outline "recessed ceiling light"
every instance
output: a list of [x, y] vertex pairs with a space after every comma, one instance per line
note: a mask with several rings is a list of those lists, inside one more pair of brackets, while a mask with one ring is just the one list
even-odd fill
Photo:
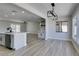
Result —
[[25, 11], [22, 11], [22, 13], [25, 13]]
[[15, 15], [15, 13], [12, 13], [12, 15]]
[[3, 15], [6, 17], [8, 17], [8, 15]]
[[14, 10], [10, 12], [12, 13], [10, 14], [14, 15], [18, 12], [15, 10]]

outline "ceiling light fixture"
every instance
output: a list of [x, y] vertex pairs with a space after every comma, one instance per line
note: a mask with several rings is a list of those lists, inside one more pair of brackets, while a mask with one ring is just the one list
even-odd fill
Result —
[[54, 10], [55, 4], [56, 3], [51, 3], [52, 9], [52, 10], [47, 11], [47, 17], [51, 19], [56, 20], [58, 19], [58, 15], [56, 14]]
[[25, 13], [25, 11], [22, 11], [22, 13]]
[[15, 15], [15, 13], [12, 13], [12, 15]]
[[12, 13], [10, 14], [14, 15], [18, 12], [14, 10], [10, 12]]
[[8, 15], [3, 15], [6, 17], [8, 17]]

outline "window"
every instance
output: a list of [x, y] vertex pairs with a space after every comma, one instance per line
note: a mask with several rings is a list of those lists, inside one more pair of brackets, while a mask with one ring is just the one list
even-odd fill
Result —
[[20, 24], [11, 24], [12, 31], [15, 32], [20, 32]]
[[20, 25], [17, 24], [16, 27], [16, 32], [20, 32]]
[[68, 30], [68, 22], [66, 21], [57, 21], [56, 24], [56, 32], [67, 32]]

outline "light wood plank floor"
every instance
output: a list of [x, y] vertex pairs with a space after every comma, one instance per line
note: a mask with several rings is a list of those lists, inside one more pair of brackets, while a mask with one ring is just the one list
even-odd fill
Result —
[[78, 56], [78, 54], [74, 48], [71, 42], [59, 40], [45, 40], [37, 39], [39, 38], [35, 35], [28, 35], [28, 43], [27, 47], [24, 47], [16, 51], [10, 50], [7, 49], [0, 46], [0, 55], [14, 56]]

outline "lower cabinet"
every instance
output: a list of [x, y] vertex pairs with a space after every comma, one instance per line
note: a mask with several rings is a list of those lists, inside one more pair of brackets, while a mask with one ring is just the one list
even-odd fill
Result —
[[11, 35], [7, 34], [5, 36], [5, 47], [10, 48], [11, 48]]
[[16, 50], [21, 48], [27, 45], [27, 37], [26, 33], [9, 33], [5, 34], [5, 47], [7, 47], [7, 48]]

